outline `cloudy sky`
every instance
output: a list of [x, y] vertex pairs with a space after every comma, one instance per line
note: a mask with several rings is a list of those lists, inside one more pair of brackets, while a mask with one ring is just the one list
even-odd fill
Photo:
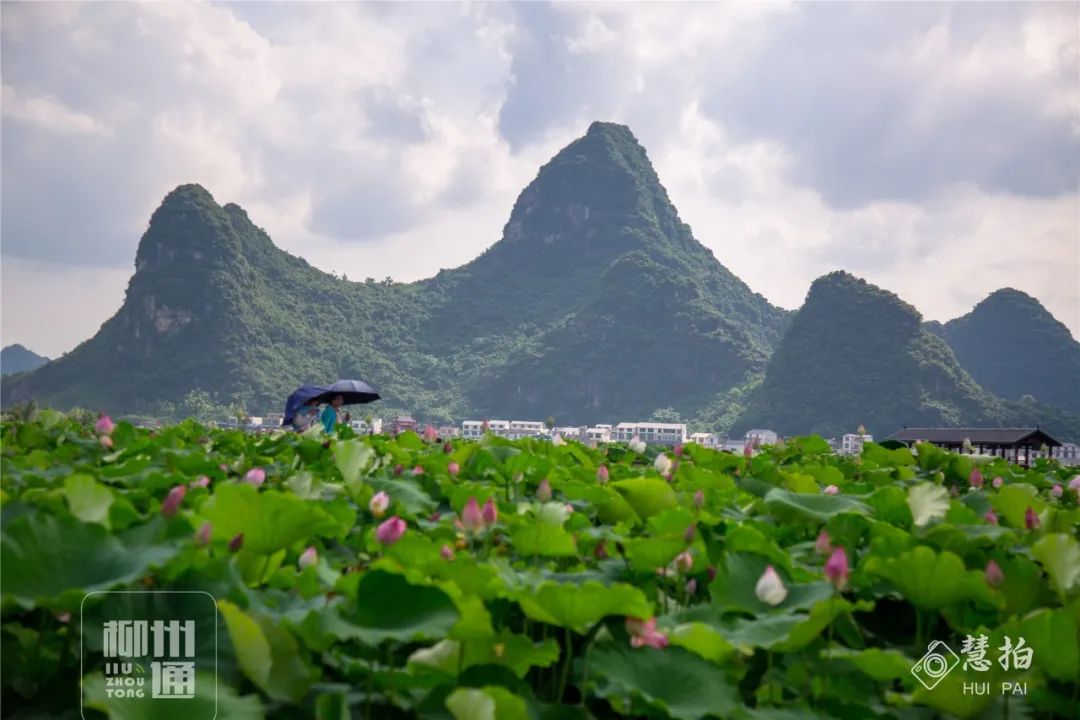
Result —
[[797, 308], [814, 277], [840, 267], [898, 293], [931, 319], [954, 318], [997, 287], [1013, 286], [1034, 295], [1080, 336], [1080, 6], [1075, 3], [701, 4], [362, 4], [4, 3], [1, 8], [2, 338], [55, 357], [88, 337], [120, 306], [140, 236], [160, 199], [178, 183], [199, 182], [221, 202], [238, 202], [284, 248], [331, 272], [413, 281], [468, 261], [499, 238], [514, 199], [544, 162], [598, 118], [628, 124], [647, 149], [682, 217], [719, 260], [779, 306]]

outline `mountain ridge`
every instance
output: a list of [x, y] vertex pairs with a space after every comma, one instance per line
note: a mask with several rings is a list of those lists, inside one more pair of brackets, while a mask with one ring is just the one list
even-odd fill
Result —
[[5, 375], [31, 371], [49, 362], [49, 358], [39, 355], [20, 344], [16, 343], [3, 347], [0, 351], [0, 374]]

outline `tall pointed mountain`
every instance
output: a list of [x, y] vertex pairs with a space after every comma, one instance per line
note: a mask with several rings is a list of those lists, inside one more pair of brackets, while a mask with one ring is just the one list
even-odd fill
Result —
[[1005, 403], [975, 382], [961, 366], [946, 341], [922, 327], [920, 314], [897, 296], [844, 272], [834, 272], [816, 280], [772, 357], [761, 385], [755, 392], [749, 408], [735, 424], [744, 429], [751, 426], [770, 427], [783, 434], [812, 432], [834, 437], [864, 425], [878, 437], [886, 437], [904, 426], [1039, 425], [1070, 438], [1080, 435], [1077, 418], [1038, 404]]
[[4, 383], [5, 402], [34, 398], [49, 404], [145, 413], [196, 388], [208, 391], [222, 401], [240, 400], [255, 411], [276, 408], [292, 388], [301, 383], [357, 376], [381, 386], [385, 400], [379, 412], [406, 410], [436, 421], [482, 414], [544, 417], [555, 412], [564, 421], [588, 422], [620, 414], [640, 418], [661, 407], [676, 406], [688, 413], [761, 372], [787, 317], [725, 269], [680, 220], [641, 146], [626, 127], [595, 122], [586, 134], [556, 155], [518, 198], [501, 240], [469, 264], [415, 284], [352, 283], [335, 278], [282, 251], [235, 205], [220, 206], [198, 185], [181, 186], [164, 198], [141, 241], [124, 305], [92, 339], [37, 372]]
[[1028, 394], [1038, 401], [1080, 413], [1080, 342], [1073, 338], [1066, 326], [1053, 317], [1036, 299], [1018, 290], [1007, 288], [992, 293], [967, 314], [944, 324], [943, 335], [959, 361], [978, 383], [1000, 397], [1015, 401]]

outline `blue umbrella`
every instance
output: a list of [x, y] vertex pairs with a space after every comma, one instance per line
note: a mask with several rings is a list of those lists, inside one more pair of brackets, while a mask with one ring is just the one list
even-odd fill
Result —
[[281, 425], [288, 425], [292, 423], [296, 413], [304, 404], [313, 399], [317, 398], [326, 393], [328, 387], [307, 384], [301, 386], [288, 397], [283, 420]]
[[328, 401], [337, 395], [343, 395], [344, 404], [364, 404], [380, 399], [378, 389], [367, 383], [357, 380], [340, 380], [324, 388], [322, 393], [317, 397], [321, 400]]

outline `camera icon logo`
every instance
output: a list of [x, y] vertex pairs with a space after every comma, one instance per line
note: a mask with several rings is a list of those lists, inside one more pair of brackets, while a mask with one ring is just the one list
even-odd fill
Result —
[[928, 646], [928, 650], [911, 669], [912, 674], [926, 689], [931, 690], [939, 684], [959, 663], [960, 659], [954, 651], [941, 641], [933, 641]]

